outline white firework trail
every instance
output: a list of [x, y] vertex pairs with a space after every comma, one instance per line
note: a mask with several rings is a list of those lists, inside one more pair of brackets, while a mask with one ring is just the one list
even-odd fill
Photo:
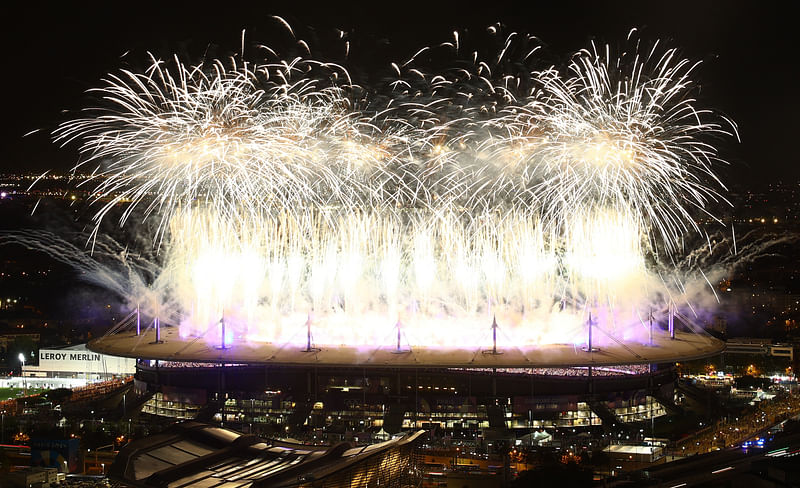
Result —
[[[270, 62], [246, 64], [216, 61], [195, 66], [155, 61], [146, 72], [113, 74], [96, 93], [105, 102], [86, 116], [63, 124], [54, 135], [60, 143], [81, 140], [82, 167], [95, 166], [96, 225], [122, 204], [121, 225], [135, 212], [159, 219], [154, 238], [164, 257], [156, 301], [172, 306], [183, 336], [202, 336], [218, 343], [216, 324], [223, 318], [235, 340], [287, 342], [308, 322], [314, 322], [316, 341], [327, 344], [375, 345], [397, 323], [414, 344], [475, 344], [495, 318], [519, 344], [579, 343], [584, 340], [587, 312], [602, 321], [605, 331], [627, 340], [642, 340], [642, 319], [659, 300], [680, 295], [684, 285], [668, 286], [657, 257], [663, 250], [672, 260], [685, 233], [702, 231], [695, 220], [724, 189], [713, 171], [719, 160], [712, 139], [735, 134], [735, 126], [694, 105], [694, 65], [672, 50], [632, 50], [614, 58], [608, 49], [579, 52], [564, 70], [537, 68], [538, 39], [514, 33], [498, 40], [498, 51], [486, 60], [468, 49], [469, 39], [456, 33], [452, 41], [421, 50], [404, 63], [390, 65], [397, 77], [383, 90], [359, 87], [342, 66], [301, 57], [284, 62], [269, 47]], [[424, 63], [438, 49], [454, 54], [452, 65], [439, 70]], [[488, 34], [502, 36], [495, 25]]]

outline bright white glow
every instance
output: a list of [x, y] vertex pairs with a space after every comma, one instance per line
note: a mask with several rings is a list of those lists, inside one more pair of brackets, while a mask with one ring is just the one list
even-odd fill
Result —
[[[683, 284], [659, 273], [660, 258], [673, 256], [687, 231], [700, 229], [689, 211], [718, 200], [711, 164], [717, 155], [704, 136], [728, 133], [690, 103], [692, 65], [669, 50], [662, 55], [625, 53], [619, 60], [593, 48], [575, 56], [565, 72], [550, 70], [529, 72], [534, 88], [517, 92], [502, 71], [496, 81], [476, 59], [474, 77], [468, 69], [412, 80], [427, 85], [413, 95], [407, 79], [393, 83], [388, 102], [379, 103], [348, 82], [349, 74], [338, 66], [302, 58], [236, 66], [218, 61], [195, 67], [155, 62], [146, 73], [123, 72], [99, 91], [112, 106], [61, 126], [55, 134], [61, 142], [79, 138], [87, 161], [110, 161], [97, 175], [97, 225], [119, 204], [124, 204], [122, 223], [137, 212], [158, 222], [152, 235], [162, 264], [152, 282], [131, 291], [130, 301], [180, 327], [181, 337], [202, 337], [215, 344], [244, 341], [303, 342], [309, 324], [318, 344], [371, 345], [385, 343], [400, 326], [408, 343], [468, 347], [483, 343], [494, 320], [500, 325], [499, 345], [580, 344], [586, 340], [589, 318], [600, 331], [595, 343], [611, 340], [647, 341], [649, 313], [687, 295]], [[450, 85], [469, 88], [466, 102], [445, 88]]]

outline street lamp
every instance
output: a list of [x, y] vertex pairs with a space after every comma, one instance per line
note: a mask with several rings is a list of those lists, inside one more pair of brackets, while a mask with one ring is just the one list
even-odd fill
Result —
[[23, 381], [23, 397], [26, 393], [26, 389], [24, 373], [25, 357], [24, 353], [19, 353], [18, 358], [20, 360], [21, 364], [21, 374]]

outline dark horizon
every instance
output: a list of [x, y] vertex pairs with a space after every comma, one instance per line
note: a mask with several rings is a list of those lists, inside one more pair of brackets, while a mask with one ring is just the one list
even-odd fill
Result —
[[[13, 18], [3, 37], [13, 74], [7, 77], [12, 127], [6, 131], [6, 150], [0, 161], [0, 172], [66, 171], [78, 160], [75, 144], [63, 150], [50, 141], [49, 130], [88, 104], [87, 89], [99, 86], [104, 75], [128, 66], [144, 67], [148, 51], [164, 58], [176, 52], [184, 62], [197, 62], [205, 54], [239, 52], [242, 30], [246, 30], [247, 44], [266, 43], [282, 28], [270, 15], [280, 15], [306, 37], [338, 28], [352, 32], [362, 53], [379, 45], [387, 56], [384, 64], [409, 56], [421, 47], [450, 40], [453, 30], [477, 30], [499, 21], [510, 30], [534, 34], [543, 42], [548, 56], [565, 60], [573, 52], [589, 45], [590, 40], [614, 45], [622, 43], [631, 28], [638, 28], [644, 42], [661, 39], [690, 59], [704, 62], [696, 72], [701, 107], [714, 109], [737, 122], [742, 144], [730, 139], [720, 146], [720, 153], [732, 166], [716, 168], [727, 184], [797, 178], [800, 174], [793, 146], [799, 102], [794, 94], [794, 80], [780, 71], [792, 65], [797, 52], [787, 48], [792, 22], [780, 6], [738, 2], [671, 3], [667, 6], [619, 2], [609, 6], [593, 3], [582, 4], [534, 5], [517, 9], [494, 5], [462, 10], [435, 8], [420, 12], [404, 9], [399, 6], [337, 4], [315, 9], [309, 5], [246, 7], [225, 4], [225, 11], [211, 11], [191, 6], [136, 6], [124, 11], [99, 4], [28, 6]], [[373, 53], [371, 62], [378, 63], [382, 60]]]

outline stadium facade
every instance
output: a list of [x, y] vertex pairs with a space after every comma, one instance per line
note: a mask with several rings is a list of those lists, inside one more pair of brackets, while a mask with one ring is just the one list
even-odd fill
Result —
[[694, 327], [650, 327], [650, 343], [616, 341], [593, 347], [590, 333], [586, 347], [568, 344], [500, 347], [490, 338], [485, 347], [407, 347], [400, 342], [366, 347], [314, 344], [310, 330], [305, 344], [250, 343], [210, 344], [201, 337], [182, 337], [177, 327], [156, 325], [145, 330], [119, 330], [88, 343], [93, 352], [137, 358], [134, 386], [144, 413], [157, 419], [200, 420], [246, 432], [270, 435], [289, 435], [308, 440], [329, 442], [343, 441], [370, 442], [405, 431], [426, 430], [434, 437], [482, 447], [496, 441], [519, 441], [542, 429], [601, 430], [613, 435], [634, 433], [633, 424], [680, 411], [675, 401], [676, 361], [718, 354], [726, 345]]
[[143, 413], [161, 418], [206, 420], [248, 432], [293, 435], [329, 442], [352, 440], [359, 442], [377, 441], [390, 434], [421, 429], [467, 444], [482, 445], [496, 439], [519, 439], [536, 430], [560, 428], [622, 430], [628, 424], [648, 420], [677, 410], [674, 401], [674, 385], [677, 374], [673, 367], [644, 365], [592, 368], [469, 369], [465, 368], [362, 368], [338, 366], [284, 366], [220, 363], [194, 363], [142, 360], [137, 363], [135, 390], [150, 399], [143, 405]]

